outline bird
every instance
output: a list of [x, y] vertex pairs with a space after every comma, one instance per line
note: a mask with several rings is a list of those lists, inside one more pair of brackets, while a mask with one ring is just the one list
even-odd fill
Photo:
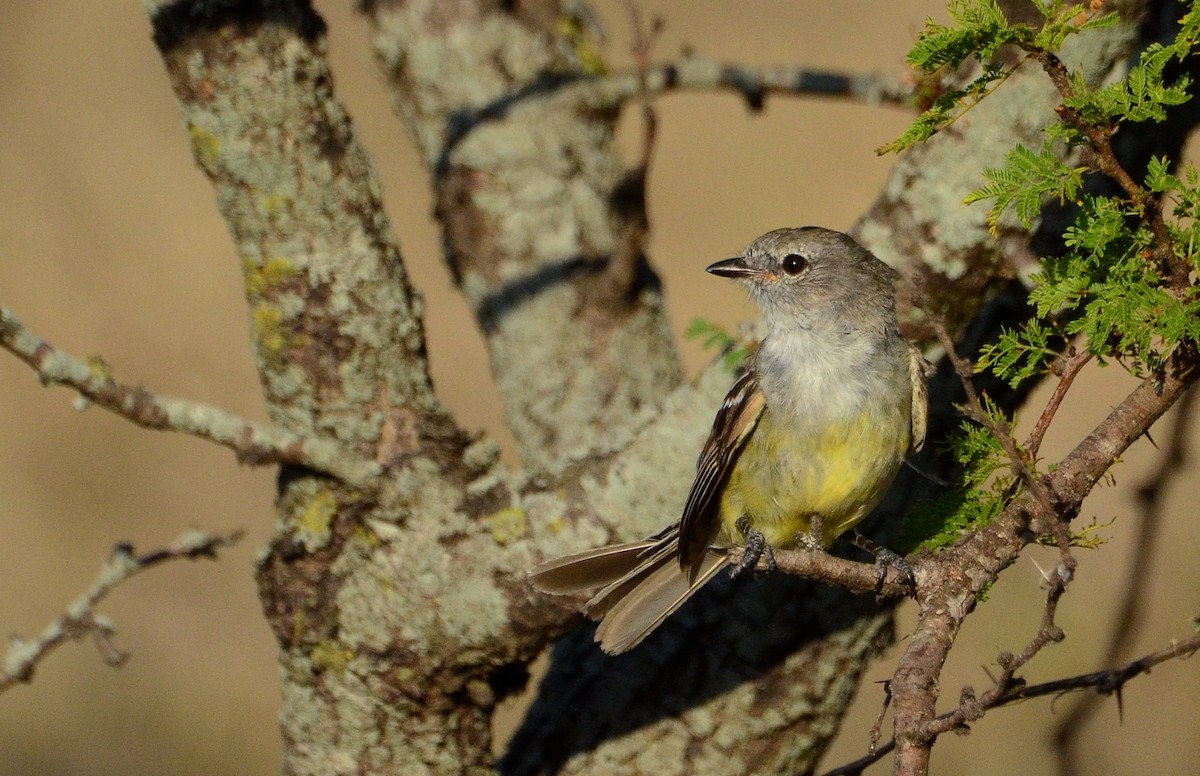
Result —
[[[879, 504], [905, 458], [921, 448], [926, 432], [928, 362], [900, 333], [895, 306], [897, 272], [845, 234], [817, 226], [773, 230], [757, 238], [739, 255], [707, 266], [708, 273], [735, 280], [748, 289], [764, 320], [766, 333], [716, 412], [712, 429], [699, 455], [695, 476], [679, 520], [643, 541], [615, 544], [544, 562], [528, 572], [531, 584], [541, 591], [554, 594], [593, 593], [581, 611], [600, 623], [595, 638], [605, 652], [618, 655], [637, 645], [724, 567], [735, 576], [755, 567], [762, 556], [774, 568], [773, 550], [800, 547], [823, 550], [866, 517]], [[741, 563], [732, 565], [728, 550], [745, 546]]]

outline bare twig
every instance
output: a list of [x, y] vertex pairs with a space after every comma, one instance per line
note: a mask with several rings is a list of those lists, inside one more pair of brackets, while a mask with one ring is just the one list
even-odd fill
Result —
[[[1133, 532], [1135, 540], [1123, 595], [1114, 620], [1120, 626], [1111, 629], [1111, 638], [1102, 661], [1105, 665], [1115, 663], [1126, 652], [1138, 633], [1145, 616], [1144, 601], [1162, 519], [1162, 501], [1168, 485], [1185, 464], [1197, 396], [1197, 391], [1186, 392], [1178, 403], [1160, 465], [1155, 468], [1152, 476], [1138, 488], [1137, 494], [1142, 508], [1139, 524]], [[1085, 698], [1058, 720], [1052, 735], [1061, 775], [1074, 773], [1074, 747], [1087, 719], [1094, 715], [1099, 706], [1099, 696], [1092, 695]]]
[[[1200, 633], [1119, 667], [1028, 686], [1018, 680], [992, 704], [993, 709], [1023, 700], [1050, 695], [1057, 695], [1089, 689], [1096, 690], [1095, 698], [1116, 693], [1119, 697], [1124, 685], [1131, 679], [1142, 674], [1148, 674], [1153, 667], [1172, 659], [1184, 659], [1200, 651]], [[892, 751], [896, 742], [893, 738], [863, 757], [839, 767], [825, 772], [822, 776], [854, 776]], [[963, 709], [959, 708], [938, 716], [935, 722], [961, 715]]]
[[1089, 349], [1076, 350], [1072, 345], [1068, 357], [1056, 363], [1054, 370], [1060, 379], [1051, 397], [1026, 441], [1025, 448], [1031, 458], [1036, 458], [1038, 451], [1050, 424], [1075, 378], [1082, 369], [1094, 356]]
[[88, 400], [144, 428], [181, 432], [217, 443], [234, 451], [240, 462], [251, 465], [278, 464], [300, 465], [329, 474], [351, 485], [366, 485], [383, 470], [380, 465], [330, 441], [301, 435], [249, 421], [210, 405], [157, 395], [139, 386], [132, 386], [116, 381], [100, 360], [94, 359], [89, 363], [56, 348], [33, 333], [7, 308], [0, 306], [0, 347], [10, 352], [33, 369], [43, 384], [68, 386]]
[[925, 733], [930, 736], [936, 736], [949, 731], [959, 729], [980, 718], [990, 709], [1000, 704], [1007, 694], [1025, 683], [1016, 674], [1023, 668], [1047, 645], [1060, 642], [1065, 636], [1061, 628], [1055, 624], [1057, 605], [1074, 574], [1074, 556], [1068, 556], [1069, 560], [1059, 564], [1046, 580], [1048, 589], [1041, 625], [1031, 640], [1018, 655], [1003, 653], [996, 659], [1001, 668], [1001, 674], [994, 682], [992, 688], [977, 697], [969, 686], [963, 689], [959, 707], [951, 712], [939, 716], [925, 727]]
[[640, 160], [637, 166], [625, 173], [621, 182], [614, 191], [613, 202], [615, 208], [623, 217], [624, 223], [616, 245], [607, 264], [597, 307], [601, 309], [621, 308], [636, 285], [638, 275], [645, 260], [645, 247], [650, 228], [646, 200], [649, 173], [658, 136], [658, 122], [648, 85], [648, 73], [653, 46], [663, 27], [662, 19], [655, 17], [649, 30], [645, 29], [640, 10], [635, 0], [626, 0], [625, 4], [632, 30], [632, 52], [637, 66], [638, 86], [643, 122], [643, 140]]
[[129, 657], [111, 641], [116, 629], [106, 618], [95, 612], [95, 606], [115, 587], [141, 571], [169, 560], [180, 559], [216, 558], [217, 550], [237, 543], [244, 533], [239, 531], [213, 535], [195, 529], [182, 535], [164, 548], [139, 556], [129, 544], [118, 544], [89, 589], [67, 607], [66, 612], [51, 623], [33, 640], [26, 641], [14, 636], [0, 666], [0, 694], [18, 683], [29, 683], [39, 662], [60, 645], [69, 640], [78, 640], [91, 634], [105, 663], [112, 666], [120, 666]]
[[657, 137], [657, 116], [653, 106], [649, 85], [649, 74], [653, 64], [651, 60], [654, 45], [664, 29], [664, 23], [661, 17], [655, 16], [648, 30], [644, 27], [640, 10], [636, 0], [626, 0], [625, 3], [632, 30], [632, 50], [635, 60], [638, 78], [638, 94], [642, 107], [644, 132], [641, 165], [643, 172], [648, 171]]
[[883, 105], [908, 108], [912, 107], [913, 85], [895, 73], [845, 73], [817, 70], [800, 66], [779, 66], [761, 69], [730, 63], [724, 63], [689, 54], [673, 62], [653, 64], [646, 68], [610, 74], [584, 80], [567, 88], [572, 98], [602, 105], [617, 105], [646, 94], [651, 95], [681, 90], [700, 91], [728, 90], [740, 93], [752, 110], [761, 110], [768, 96], [839, 98], [869, 105]]

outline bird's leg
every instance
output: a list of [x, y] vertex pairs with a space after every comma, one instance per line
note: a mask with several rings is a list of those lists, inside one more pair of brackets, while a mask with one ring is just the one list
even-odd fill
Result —
[[767, 544], [764, 534], [752, 528], [747, 517], [743, 516], [736, 521], [736, 527], [743, 535], [745, 539], [745, 548], [741, 560], [730, 570], [730, 578], [736, 578], [749, 569], [756, 568], [759, 560], [765, 555], [768, 566], [768, 571], [774, 572], [777, 568], [771, 547]]
[[916, 577], [911, 565], [902, 557], [896, 553], [878, 545], [858, 532], [854, 531], [853, 544], [874, 556], [878, 575], [875, 590], [877, 596], [881, 594], [889, 566], [895, 568], [901, 575], [905, 584], [915, 591], [916, 587]]
[[795, 538], [797, 544], [807, 550], [825, 552], [826, 550], [824, 539], [824, 524], [822, 515], [815, 513], [808, 515], [810, 529], [796, 533]]

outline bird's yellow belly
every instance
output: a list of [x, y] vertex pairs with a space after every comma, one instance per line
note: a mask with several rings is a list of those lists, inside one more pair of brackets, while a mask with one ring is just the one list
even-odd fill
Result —
[[726, 540], [738, 545], [745, 540], [736, 523], [745, 515], [751, 527], [761, 532], [772, 547], [794, 546], [799, 533], [812, 533], [813, 516], [820, 517], [821, 535], [817, 538], [825, 547], [869, 514], [888, 489], [910, 445], [910, 421], [902, 407], [891, 407], [878, 412], [864, 412], [849, 420], [824, 426], [820, 431], [782, 428], [767, 414], [763, 416], [735, 465], [722, 497], [720, 513]]

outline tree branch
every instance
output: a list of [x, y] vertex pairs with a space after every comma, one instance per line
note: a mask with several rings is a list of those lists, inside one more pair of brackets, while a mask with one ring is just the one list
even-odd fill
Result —
[[686, 55], [674, 61], [651, 64], [644, 70], [625, 71], [583, 79], [564, 90], [564, 96], [597, 105], [619, 105], [643, 95], [641, 81], [645, 81], [645, 94], [654, 95], [677, 91], [732, 91], [741, 95], [752, 110], [761, 111], [768, 97], [810, 97], [839, 98], [858, 103], [911, 108], [914, 86], [896, 73], [850, 73], [820, 70], [797, 65], [783, 65], [766, 68], [757, 68], [734, 63], [725, 63], [694, 55]]
[[101, 360], [84, 361], [56, 348], [33, 333], [7, 308], [0, 306], [0, 346], [28, 365], [44, 385], [63, 385], [76, 391], [87, 400], [144, 428], [179, 432], [217, 443], [234, 451], [240, 463], [252, 465], [287, 464], [303, 466], [334, 476], [349, 484], [360, 486], [370, 483], [383, 470], [380, 465], [330, 441], [257, 424], [212, 406], [177, 398], [159, 396], [139, 386], [132, 386], [116, 381]]
[[[1138, 488], [1137, 494], [1142, 510], [1138, 524], [1132, 533], [1135, 538], [1122, 598], [1113, 620], [1118, 626], [1111, 629], [1112, 636], [1101, 662], [1106, 665], [1116, 662], [1134, 641], [1145, 617], [1145, 596], [1151, 581], [1150, 568], [1157, 548], [1165, 491], [1185, 464], [1198, 391], [1188, 390], [1178, 403], [1160, 465], [1156, 467], [1151, 477]], [[1061, 774], [1074, 773], [1074, 748], [1085, 723], [1098, 709], [1098, 696], [1089, 696], [1060, 718], [1052, 734]]]
[[49, 653], [69, 640], [79, 640], [91, 633], [105, 663], [114, 667], [123, 664], [129, 655], [113, 645], [114, 625], [95, 611], [96, 605], [121, 583], [144, 570], [170, 560], [183, 559], [216, 558], [218, 549], [236, 544], [242, 537], [242, 530], [214, 535], [195, 530], [185, 533], [164, 548], [138, 556], [130, 543], [118, 544], [87, 591], [69, 605], [64, 613], [45, 628], [31, 642], [13, 636], [0, 668], [0, 694], [18, 683], [30, 683], [37, 666]]
[[[1142, 674], [1148, 674], [1153, 667], [1172, 659], [1184, 659], [1200, 651], [1200, 633], [1119, 667], [1028, 686], [1019, 681], [1004, 693], [991, 705], [995, 708], [1007, 705], [1023, 700], [1050, 695], [1058, 695], [1092, 688], [1097, 692], [1088, 699], [1116, 693], [1119, 697], [1124, 685], [1131, 679]], [[856, 776], [862, 773], [867, 767], [881, 759], [895, 748], [897, 742], [893, 739], [873, 749], [868, 755], [823, 773], [822, 776]], [[936, 717], [937, 721], [963, 715], [961, 707]]]
[[[1041, 506], [1029, 491], [1018, 495], [992, 523], [963, 539], [943, 556], [936, 579], [918, 589], [919, 619], [892, 681], [897, 733], [897, 770], [901, 773], [921, 773], [927, 769], [936, 706], [938, 677], [963, 620], [973, 610], [979, 593], [1016, 559], [1023, 548], [1040, 534], [1054, 533], [1054, 526], [1041, 516]], [[1197, 379], [1197, 355], [1191, 348], [1182, 348], [1174, 354], [1164, 377], [1144, 380], [1081, 442], [1045, 480], [1059, 514], [1052, 521], [1075, 515], [1083, 499], [1132, 442], [1144, 434]]]

